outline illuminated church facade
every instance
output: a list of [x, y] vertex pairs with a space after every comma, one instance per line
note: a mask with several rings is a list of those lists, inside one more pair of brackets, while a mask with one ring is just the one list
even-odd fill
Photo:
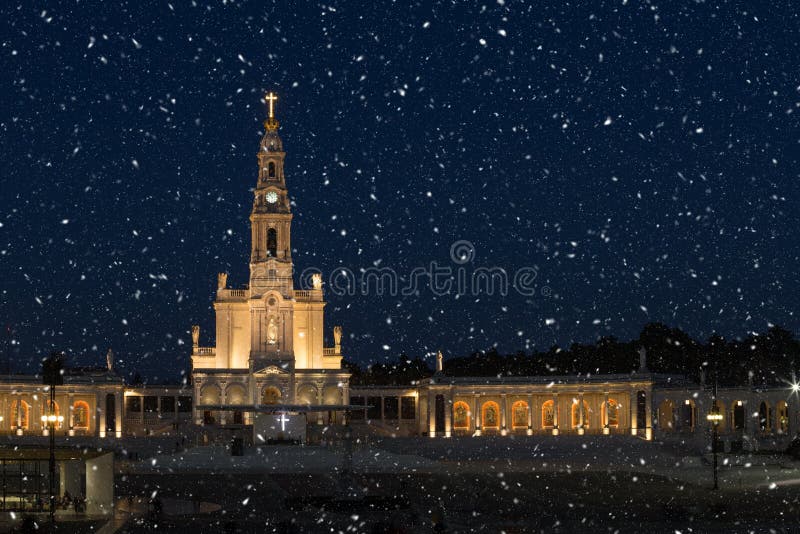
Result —
[[[197, 406], [222, 405], [231, 408], [217, 411], [195, 411], [196, 423], [252, 424], [252, 413], [235, 410], [236, 405], [301, 404], [310, 405], [342, 405], [347, 403], [349, 374], [342, 369], [341, 327], [332, 328], [334, 347], [324, 347], [324, 298], [321, 275], [313, 275], [311, 289], [294, 288], [291, 233], [293, 217], [284, 169], [285, 153], [274, 111], [276, 96], [271, 93], [266, 97], [270, 110], [257, 156], [258, 168], [250, 217], [250, 245], [249, 284], [237, 289], [228, 287], [227, 274], [219, 273], [214, 307], [216, 316], [215, 347], [199, 346], [200, 327], [193, 326], [192, 381]], [[339, 413], [320, 414], [318, 418], [326, 417], [332, 422], [341, 417]]]
[[[202, 347], [200, 327], [192, 326], [191, 384], [187, 386], [128, 386], [113, 369], [113, 355], [107, 356], [107, 366], [71, 370], [58, 390], [53, 411], [58, 418], [55, 431], [60, 435], [106, 438], [165, 434], [188, 429], [234, 429], [252, 426], [258, 409], [265, 406], [296, 406], [308, 425], [334, 425], [350, 422], [354, 431], [391, 436], [455, 437], [460, 436], [494, 436], [623, 435], [645, 439], [673, 439], [706, 443], [709, 426], [706, 416], [718, 413], [721, 436], [730, 443], [784, 443], [800, 430], [800, 400], [797, 389], [745, 387], [721, 389], [715, 399], [710, 386], [680, 377], [649, 372], [643, 352], [637, 372], [622, 375], [498, 377], [448, 377], [441, 354], [437, 358], [435, 374], [429, 379], [404, 386], [351, 386], [349, 373], [342, 367], [342, 327], [331, 328], [333, 347], [324, 347], [324, 292], [320, 275], [313, 276], [311, 288], [295, 288], [293, 277], [292, 212], [284, 168], [285, 153], [273, 107], [276, 96], [266, 96], [271, 109], [259, 147], [250, 221], [249, 281], [240, 288], [230, 287], [226, 272], [217, 275], [214, 345]], [[0, 375], [0, 434], [15, 436], [47, 434], [44, 416], [50, 413], [46, 388], [36, 376]], [[302, 406], [325, 409], [303, 411]]]

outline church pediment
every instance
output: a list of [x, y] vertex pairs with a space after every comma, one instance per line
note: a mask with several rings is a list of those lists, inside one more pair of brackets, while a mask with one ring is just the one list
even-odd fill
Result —
[[289, 374], [286, 370], [274, 365], [269, 365], [254, 373], [257, 376], [280, 375], [287, 375]]

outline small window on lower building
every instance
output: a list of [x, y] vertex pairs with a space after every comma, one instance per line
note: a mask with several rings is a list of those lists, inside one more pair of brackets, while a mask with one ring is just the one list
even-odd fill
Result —
[[[353, 409], [350, 413], [350, 419], [356, 421], [360, 421], [364, 420], [365, 416], [365, 411], [363, 410]], [[362, 396], [350, 396], [350, 404], [356, 406], [363, 406], [365, 402], [365, 398]]]
[[125, 398], [125, 409], [127, 414], [137, 414], [141, 412], [142, 402], [142, 397], [138, 396], [129, 396]]
[[381, 420], [381, 411], [382, 401], [381, 397], [367, 397], [367, 418], [374, 420]]
[[175, 397], [171, 396], [162, 396], [160, 399], [160, 412], [163, 414], [174, 414], [175, 410]]
[[178, 412], [183, 413], [192, 412], [192, 396], [178, 396]]
[[416, 419], [416, 398], [412, 396], [403, 396], [401, 399], [401, 419], [411, 420]]
[[399, 415], [398, 402], [398, 397], [393, 396], [389, 397], [384, 397], [384, 419], [389, 420], [397, 420]]
[[158, 412], [158, 396], [144, 396], [144, 412]]

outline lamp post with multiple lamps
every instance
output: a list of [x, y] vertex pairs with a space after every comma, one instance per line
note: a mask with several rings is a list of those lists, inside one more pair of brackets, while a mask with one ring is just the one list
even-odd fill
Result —
[[716, 374], [713, 388], [712, 403], [711, 409], [706, 417], [712, 426], [712, 445], [713, 467], [713, 490], [718, 490], [718, 460], [717, 456], [718, 450], [718, 427], [723, 418], [723, 414], [719, 410], [717, 402], [717, 381]]
[[43, 415], [41, 419], [47, 426], [49, 437], [49, 489], [50, 519], [51, 529], [55, 529], [55, 461], [55, 431], [57, 427], [57, 423], [63, 422], [63, 416], [55, 414], [55, 387], [58, 385], [63, 385], [63, 368], [64, 354], [55, 351], [51, 356], [43, 361], [42, 370], [43, 384], [49, 387], [49, 409], [47, 415]]

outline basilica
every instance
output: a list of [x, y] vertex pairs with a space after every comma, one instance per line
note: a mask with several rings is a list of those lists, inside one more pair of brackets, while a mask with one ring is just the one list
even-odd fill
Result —
[[[275, 95], [271, 93], [266, 97], [270, 110], [257, 156], [258, 169], [251, 212], [249, 217], [251, 228], [249, 282], [239, 289], [228, 288], [227, 274], [221, 272], [217, 278], [215, 347], [199, 347], [199, 326], [193, 326], [192, 377], [195, 398], [199, 406], [222, 406], [222, 410], [197, 410], [195, 421], [199, 424], [252, 424], [253, 411], [237, 410], [236, 406], [281, 404], [328, 405], [343, 405], [347, 403], [349, 374], [342, 370], [341, 327], [332, 328], [334, 347], [324, 347], [324, 301], [321, 275], [314, 275], [311, 289], [296, 289], [294, 285], [291, 234], [292, 214], [284, 167], [285, 152], [274, 114]], [[331, 411], [329, 423], [342, 415]]]
[[[336, 325], [327, 332], [324, 321], [325, 298], [321, 275], [314, 275], [310, 288], [295, 288], [292, 252], [292, 208], [284, 166], [286, 154], [275, 115], [275, 94], [264, 97], [270, 109], [258, 150], [250, 222], [249, 280], [234, 287], [225, 273], [217, 273], [213, 343], [202, 345], [200, 326], [192, 326], [191, 386], [130, 386], [115, 372], [111, 356], [106, 366], [68, 370], [52, 404], [38, 376], [0, 375], [0, 433], [12, 437], [48, 435], [47, 415], [55, 414], [54, 432], [59, 435], [111, 439], [135, 436], [254, 428], [261, 413], [279, 414], [282, 422], [289, 413], [309, 428], [336, 428], [348, 423], [357, 432], [385, 436], [454, 437], [573, 436], [617, 435], [644, 440], [677, 440], [702, 444], [708, 440], [709, 421], [714, 420], [727, 448], [783, 445], [800, 430], [800, 400], [795, 389], [746, 386], [715, 391], [703, 381], [649, 372], [644, 351], [635, 373], [613, 375], [526, 377], [450, 377], [440, 352], [433, 377], [405, 386], [350, 386], [350, 374], [342, 367], [342, 328]], [[323, 345], [328, 332], [334, 346]]]

